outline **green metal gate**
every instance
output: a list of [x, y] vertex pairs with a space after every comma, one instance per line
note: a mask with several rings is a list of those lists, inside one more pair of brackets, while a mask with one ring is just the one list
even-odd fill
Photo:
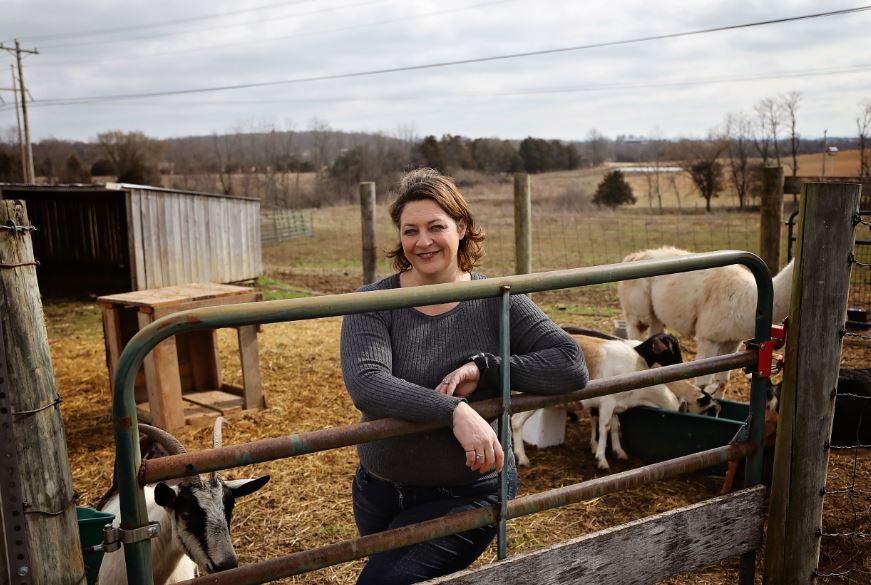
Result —
[[[153, 583], [143, 485], [152, 482], [252, 464], [436, 428], [436, 424], [416, 424], [390, 418], [264, 440], [212, 450], [141, 461], [134, 394], [135, 377], [146, 355], [161, 341], [175, 334], [204, 329], [291, 321], [494, 297], [502, 297], [500, 339], [502, 362], [502, 398], [474, 403], [474, 408], [485, 417], [500, 417], [500, 441], [507, 450], [510, 413], [557, 405], [704, 374], [746, 367], [752, 371], [750, 418], [741, 437], [729, 445], [641, 468], [508, 501], [506, 473], [502, 472], [500, 505], [474, 510], [233, 569], [197, 580], [214, 584], [253, 584], [278, 579], [493, 523], [499, 523], [499, 558], [506, 557], [506, 521], [514, 518], [747, 457], [746, 486], [760, 484], [762, 475], [762, 444], [766, 393], [769, 382], [760, 365], [770, 344], [773, 293], [771, 277], [763, 261], [749, 252], [725, 251], [684, 256], [676, 259], [644, 261], [429, 286], [207, 308], [172, 314], [149, 325], [134, 336], [120, 356], [113, 382], [113, 407], [116, 460], [121, 509], [121, 529], [129, 534], [124, 549], [129, 584], [140, 585]], [[590, 382], [586, 388], [560, 396], [511, 395], [509, 375], [509, 296], [732, 265], [744, 264], [754, 275], [758, 291], [755, 332], [752, 350]], [[742, 556], [740, 580], [747, 585], [754, 583], [755, 551]]]

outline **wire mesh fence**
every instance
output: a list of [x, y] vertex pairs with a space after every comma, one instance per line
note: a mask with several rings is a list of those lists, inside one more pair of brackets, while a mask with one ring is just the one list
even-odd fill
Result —
[[306, 211], [285, 209], [268, 209], [261, 211], [261, 242], [264, 246], [278, 243], [297, 238], [314, 236], [311, 213]]
[[[558, 213], [533, 211], [533, 271], [543, 271], [619, 262], [629, 253], [642, 249], [670, 245], [698, 252], [724, 249], [759, 250], [759, 213], [675, 214], [650, 215], [611, 213]], [[359, 208], [351, 206], [306, 210], [311, 220], [312, 237], [276, 243], [264, 241], [263, 255], [266, 269], [272, 268], [319, 274], [362, 278], [361, 233]], [[490, 276], [513, 274], [515, 269], [514, 219], [511, 205], [493, 205], [477, 211], [476, 218], [484, 228], [486, 256], [479, 270]], [[385, 214], [379, 214], [376, 223], [376, 245], [382, 252], [398, 244], [397, 234]], [[384, 276], [392, 272], [391, 264], [380, 254], [377, 274]], [[266, 233], [268, 220], [264, 220], [263, 229]]]

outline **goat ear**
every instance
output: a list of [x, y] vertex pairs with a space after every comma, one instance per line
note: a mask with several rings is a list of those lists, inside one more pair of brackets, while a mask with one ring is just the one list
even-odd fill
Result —
[[154, 489], [154, 497], [157, 504], [163, 507], [168, 507], [172, 505], [176, 499], [177, 494], [176, 494], [175, 490], [163, 482], [159, 482]]
[[231, 491], [236, 499], [237, 498], [245, 496], [255, 492], [265, 485], [270, 479], [270, 475], [266, 475], [259, 478], [251, 480], [226, 480], [225, 484]]

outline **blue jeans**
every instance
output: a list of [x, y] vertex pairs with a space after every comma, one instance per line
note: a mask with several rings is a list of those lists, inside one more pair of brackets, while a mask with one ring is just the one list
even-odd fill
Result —
[[[352, 487], [354, 515], [359, 533], [363, 536], [444, 516], [451, 513], [498, 504], [499, 477], [480, 480], [468, 485], [449, 488], [407, 486], [377, 478], [358, 465]], [[372, 555], [358, 577], [357, 585], [401, 585], [415, 583], [454, 572], [468, 567], [487, 547], [496, 535], [498, 525], [493, 524], [483, 527], [394, 550]], [[517, 488], [516, 469], [511, 469], [509, 475], [509, 498], [514, 498]]]

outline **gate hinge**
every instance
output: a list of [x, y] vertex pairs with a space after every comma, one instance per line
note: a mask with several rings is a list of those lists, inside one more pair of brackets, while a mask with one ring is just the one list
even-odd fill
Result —
[[94, 551], [113, 552], [119, 549], [122, 543], [128, 544], [151, 539], [157, 537], [160, 532], [160, 523], [152, 520], [148, 525], [132, 529], [125, 529], [111, 525], [104, 526], [103, 531], [103, 543], [94, 547]]

